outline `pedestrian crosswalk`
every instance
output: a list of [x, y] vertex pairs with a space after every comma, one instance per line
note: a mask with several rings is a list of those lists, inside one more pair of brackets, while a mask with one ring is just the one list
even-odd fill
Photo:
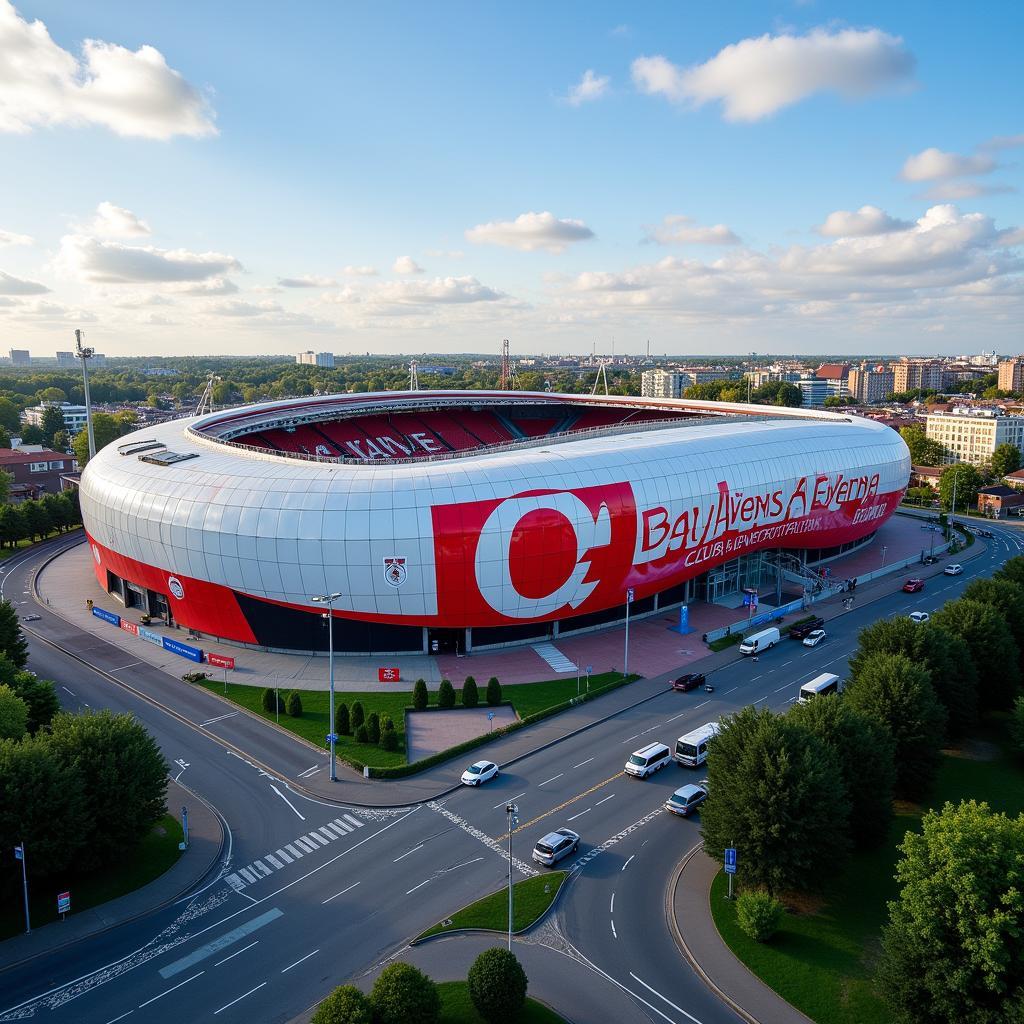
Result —
[[225, 881], [236, 891], [240, 891], [303, 857], [314, 853], [364, 826], [364, 822], [350, 814], [346, 813], [332, 821], [318, 826], [271, 853], [267, 853], [225, 877]]

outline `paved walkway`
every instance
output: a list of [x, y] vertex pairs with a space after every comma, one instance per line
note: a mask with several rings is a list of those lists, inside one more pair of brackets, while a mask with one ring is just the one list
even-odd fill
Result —
[[685, 858], [670, 889], [670, 923], [681, 952], [709, 987], [749, 1024], [811, 1024], [810, 1019], [793, 1007], [759, 979], [737, 959], [719, 935], [711, 914], [709, 896], [711, 884], [720, 867], [698, 847]]
[[407, 759], [412, 763], [477, 737], [483, 734], [510, 725], [519, 719], [512, 707], [505, 705], [494, 708], [484, 706], [473, 709], [458, 708], [442, 711], [407, 712], [405, 717], [407, 753]]
[[63, 921], [56, 921], [0, 943], [0, 972], [27, 960], [88, 938], [153, 912], [183, 896], [198, 885], [216, 864], [220, 857], [225, 836], [219, 817], [192, 792], [172, 781], [168, 785], [167, 800], [169, 812], [180, 819], [181, 806], [188, 806], [190, 846], [169, 870], [150, 883], [128, 894], [87, 910], [72, 914]]
[[[425, 678], [434, 689], [442, 678], [450, 678], [458, 688], [467, 675], [473, 675], [481, 686], [493, 675], [505, 685], [572, 676], [578, 666], [584, 675], [589, 664], [594, 674], [620, 671], [624, 668], [625, 628], [617, 627], [556, 639], [545, 646], [567, 671], [559, 672], [531, 645], [462, 655], [336, 656], [335, 665], [336, 689], [344, 691], [411, 691], [416, 679]], [[177, 678], [196, 667], [191, 662], [120, 630], [92, 615], [85, 603], [88, 598], [98, 607], [119, 615], [126, 610], [97, 586], [87, 545], [82, 544], [55, 558], [39, 574], [35, 583], [42, 601], [65, 620], [122, 648], [129, 659], [144, 661]], [[678, 634], [678, 608], [631, 621], [629, 635], [629, 669], [651, 677], [679, 670], [708, 656], [701, 634], [734, 623], [743, 616], [743, 610], [695, 601], [689, 608], [691, 633]], [[315, 655], [274, 653], [204, 639], [194, 642], [203, 650], [235, 658], [236, 668], [227, 673], [231, 682], [288, 689], [322, 690], [327, 688], [327, 657]], [[899, 515], [886, 522], [871, 545], [830, 563], [832, 573], [838, 580], [859, 576], [925, 551], [934, 535], [920, 529], [920, 522]], [[149, 629], [187, 643], [188, 630], [153, 623]], [[401, 682], [379, 683], [378, 667], [400, 667]], [[858, 602], [862, 604], [865, 584], [857, 587]], [[218, 678], [224, 670], [209, 668], [210, 674]]]

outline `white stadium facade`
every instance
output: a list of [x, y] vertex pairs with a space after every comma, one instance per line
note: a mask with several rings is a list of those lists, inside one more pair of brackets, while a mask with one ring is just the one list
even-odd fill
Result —
[[327, 626], [313, 596], [335, 593], [334, 646], [343, 653], [392, 653], [463, 650], [543, 639], [619, 621], [632, 589], [631, 615], [646, 615], [696, 600], [724, 600], [779, 570], [781, 550], [816, 564], [868, 540], [894, 511], [909, 481], [910, 454], [896, 430], [847, 414], [682, 400], [486, 391], [412, 391], [307, 398], [243, 407], [146, 428], [103, 448], [82, 473], [81, 504], [99, 586], [128, 608], [163, 618], [210, 638], [280, 650], [326, 650]]

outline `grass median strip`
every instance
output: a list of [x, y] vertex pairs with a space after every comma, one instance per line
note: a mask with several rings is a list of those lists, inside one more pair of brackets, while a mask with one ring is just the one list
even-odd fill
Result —
[[[484, 1024], [484, 1019], [477, 1012], [470, 997], [467, 982], [454, 981], [438, 983], [438, 991], [441, 998], [441, 1014], [439, 1024]], [[516, 1024], [564, 1024], [564, 1019], [545, 1005], [527, 997], [525, 1005], [516, 1019]]]
[[[554, 900], [568, 873], [564, 871], [552, 871], [513, 884], [513, 931], [518, 933], [529, 927], [543, 915]], [[466, 907], [419, 935], [414, 942], [454, 929], [469, 928], [492, 930], [498, 932], [508, 931], [508, 889], [504, 888]]]

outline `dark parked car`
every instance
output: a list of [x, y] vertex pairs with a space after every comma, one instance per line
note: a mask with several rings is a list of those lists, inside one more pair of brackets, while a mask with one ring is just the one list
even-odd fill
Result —
[[803, 640], [811, 632], [817, 629], [821, 629], [825, 624], [825, 620], [820, 617], [816, 617], [805, 622], [800, 623], [792, 627], [789, 633], [789, 638], [797, 640]]
[[677, 691], [686, 692], [704, 686], [706, 681], [706, 676], [702, 673], [687, 673], [673, 680], [672, 685], [672, 689]]

